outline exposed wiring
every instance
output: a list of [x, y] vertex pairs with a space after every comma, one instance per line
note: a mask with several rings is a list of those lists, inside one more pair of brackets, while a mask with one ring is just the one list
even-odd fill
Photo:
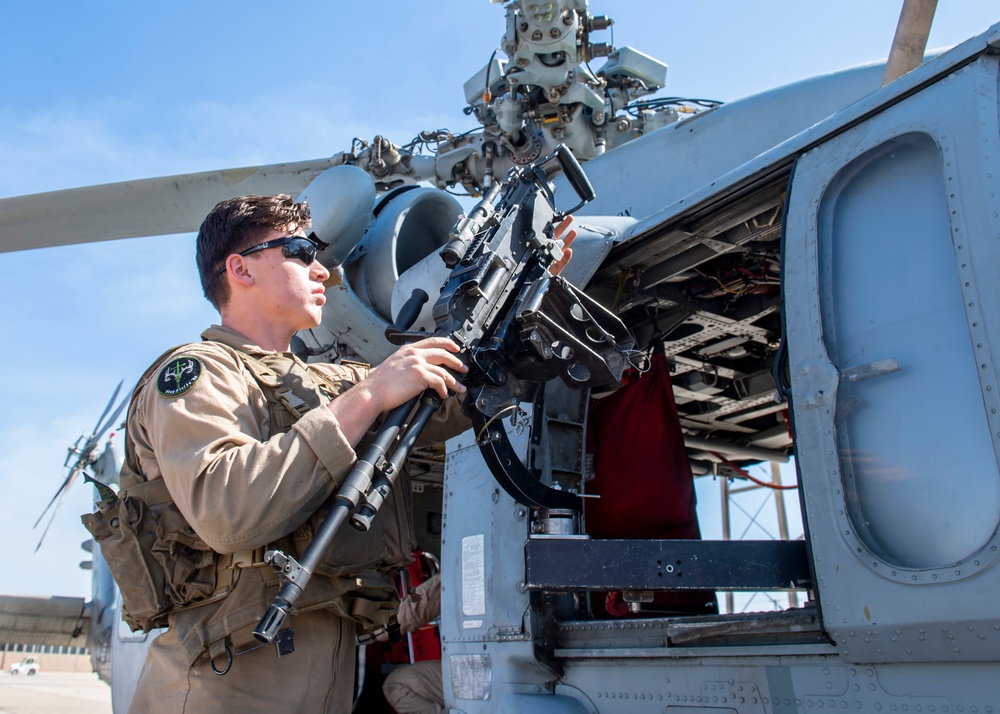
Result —
[[422, 153], [426, 149], [432, 155], [437, 153], [442, 143], [452, 143], [479, 130], [480, 128], [476, 127], [457, 134], [453, 134], [447, 129], [429, 130], [421, 132], [408, 143], [399, 147], [415, 154]]
[[490, 104], [492, 100], [492, 92], [490, 88], [490, 73], [492, 68], [492, 64], [500, 48], [493, 49], [493, 51], [487, 64], [484, 91], [483, 96], [484, 104]]
[[694, 268], [695, 272], [699, 275], [707, 279], [715, 281], [724, 292], [736, 296], [742, 295], [748, 292], [751, 288], [747, 288], [737, 291], [730, 288], [717, 277], [704, 273], [697, 268]]
[[516, 410], [514, 415], [512, 415], [512, 422], [514, 422], [515, 426], [518, 424], [517, 417], [526, 415], [528, 413], [521, 409], [520, 409], [519, 405], [515, 404], [505, 407], [499, 411], [487, 421], [476, 435], [476, 439], [477, 443], [482, 443], [482, 437], [492, 423], [503, 416], [507, 412], [514, 410]]
[[625, 105], [624, 110], [632, 116], [638, 117], [640, 112], [644, 110], [653, 110], [665, 107], [674, 106], [682, 107], [685, 106], [694, 106], [706, 110], [713, 109], [723, 104], [723, 102], [715, 100], [677, 97], [667, 97], [658, 99], [638, 100]]
[[728, 460], [719, 453], [712, 451], [708, 451], [712, 455], [725, 465], [738, 473], [743, 477], [761, 486], [775, 490], [794, 490], [799, 488], [798, 484], [790, 485], [780, 485], [764, 481], [753, 476], [739, 466]]

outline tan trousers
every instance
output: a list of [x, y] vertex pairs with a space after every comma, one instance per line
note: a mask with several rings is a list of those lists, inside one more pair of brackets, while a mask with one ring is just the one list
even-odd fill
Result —
[[[349, 714], [353, 701], [356, 654], [356, 628], [353, 622], [343, 620], [326, 610], [299, 614], [289, 620], [294, 633], [295, 653], [278, 658], [275, 645], [267, 645], [233, 658], [232, 668], [222, 677], [213, 672], [207, 658], [201, 658], [189, 669], [175, 638], [169, 630], [156, 638], [152, 643], [129, 710], [130, 714], [220, 714], [228, 712], [254, 713]], [[226, 661], [216, 662], [221, 669]]]
[[429, 660], [403, 666], [391, 671], [383, 686], [383, 692], [391, 706], [400, 714], [443, 714], [445, 710], [443, 705], [444, 701], [441, 660]]

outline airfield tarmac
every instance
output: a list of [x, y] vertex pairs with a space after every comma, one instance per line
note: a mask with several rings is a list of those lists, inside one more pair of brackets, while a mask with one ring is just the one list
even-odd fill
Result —
[[96, 673], [64, 673], [43, 671], [32, 677], [24, 675], [11, 675], [5, 672], [0, 673], [0, 714], [62, 714], [70, 712], [74, 714], [112, 714], [111, 688], [99, 679]]

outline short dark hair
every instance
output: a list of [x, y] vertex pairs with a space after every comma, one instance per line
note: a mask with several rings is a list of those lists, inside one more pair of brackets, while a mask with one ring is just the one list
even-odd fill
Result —
[[217, 310], [227, 303], [230, 296], [228, 283], [223, 275], [216, 273], [228, 256], [246, 249], [261, 241], [270, 230], [284, 230], [295, 224], [297, 230], [308, 229], [311, 223], [311, 214], [307, 202], [296, 203], [288, 193], [268, 197], [253, 195], [237, 197], [220, 202], [215, 206], [202, 223], [196, 241], [196, 259], [204, 295]]

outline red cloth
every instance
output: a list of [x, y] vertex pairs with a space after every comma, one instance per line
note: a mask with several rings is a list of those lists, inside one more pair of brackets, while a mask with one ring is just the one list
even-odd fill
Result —
[[601, 496], [596, 499], [586, 499], [586, 531], [596, 539], [699, 539], [694, 485], [671, 385], [669, 364], [661, 352], [652, 357], [650, 369], [611, 395], [592, 401], [589, 418], [588, 451], [592, 456], [594, 477], [586, 486], [587, 493]]
[[[642, 375], [635, 373], [627, 377], [625, 386], [605, 398], [592, 401], [588, 421], [587, 450], [593, 460], [594, 477], [587, 483], [587, 493], [599, 495], [599, 499], [585, 498], [585, 532], [598, 539], [700, 539], [694, 484], [672, 389], [669, 364], [663, 353], [652, 356], [650, 369]], [[591, 592], [590, 597], [592, 615], [598, 619], [663, 615], [715, 614], [718, 610], [714, 591], [656, 591], [652, 603], [643, 604], [638, 612], [630, 612], [620, 592]]]

